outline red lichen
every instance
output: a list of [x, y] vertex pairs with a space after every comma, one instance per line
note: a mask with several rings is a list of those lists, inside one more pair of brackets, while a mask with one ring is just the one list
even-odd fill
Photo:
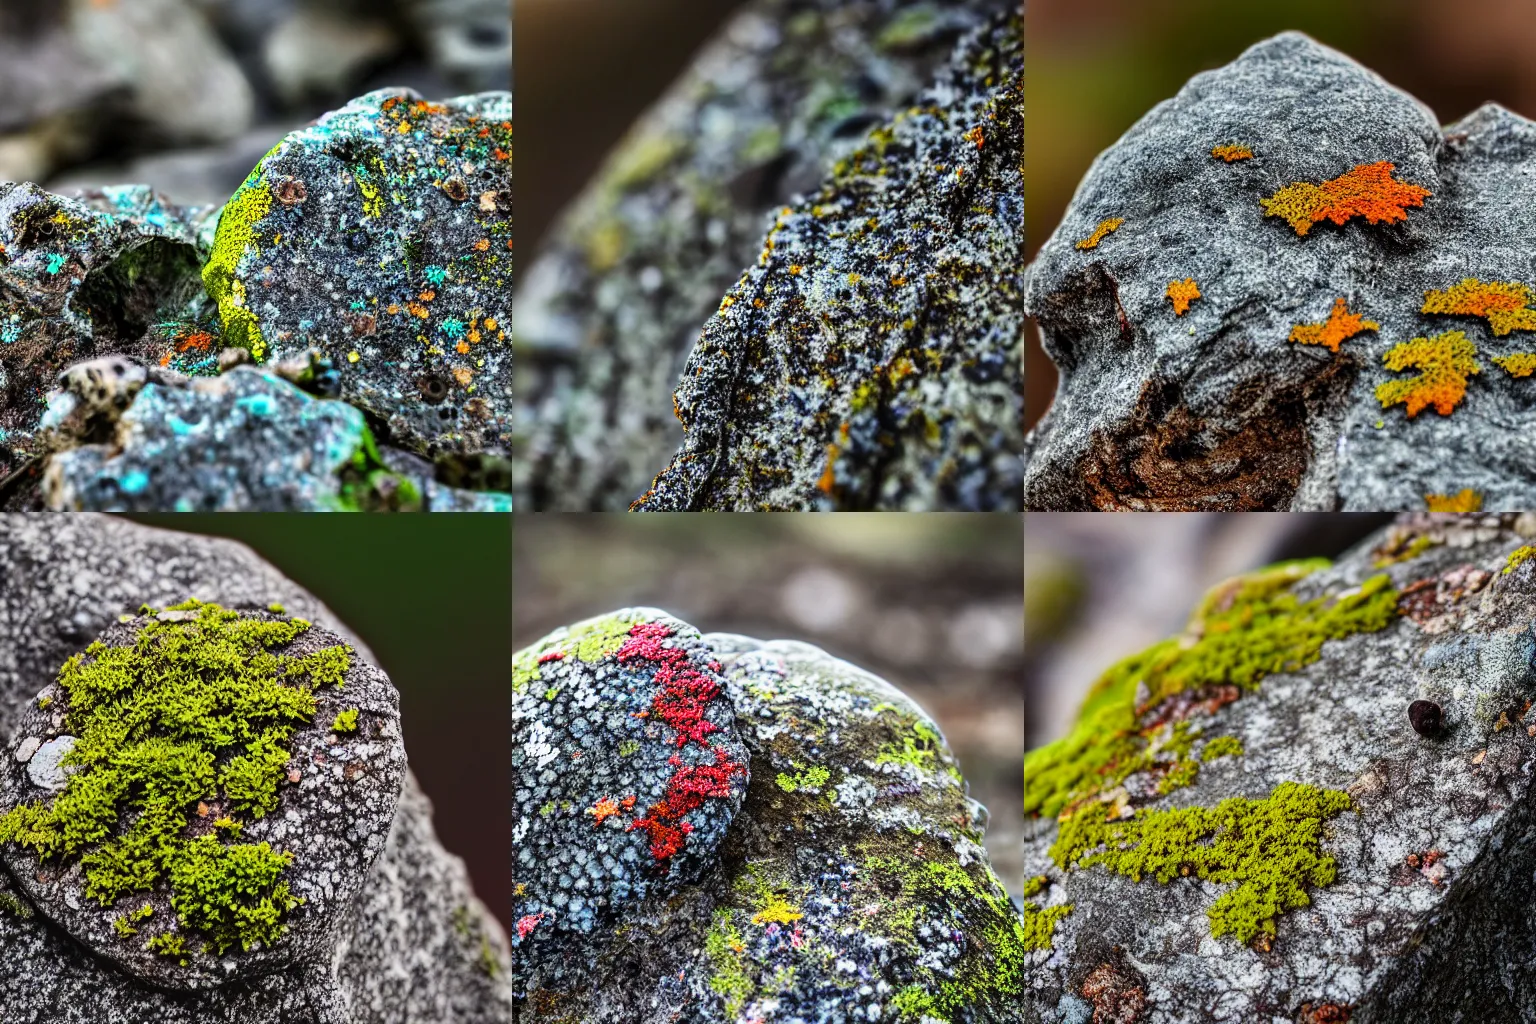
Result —
[[563, 659], [566, 654], [562, 651], [549, 651], [538, 656], [537, 663], [540, 665]]
[[1495, 335], [1503, 336], [1514, 330], [1536, 330], [1536, 309], [1530, 309], [1533, 296], [1530, 290], [1519, 282], [1483, 282], [1474, 278], [1467, 278], [1448, 289], [1426, 291], [1421, 312], [1428, 314], [1477, 316], [1487, 319]]
[[1301, 1006], [1300, 1024], [1347, 1024], [1351, 1017], [1351, 1008], [1346, 1005], [1331, 1003], [1312, 1004], [1308, 1003]]
[[1379, 330], [1380, 325], [1376, 322], [1363, 319], [1361, 315], [1349, 312], [1345, 298], [1337, 298], [1326, 321], [1319, 324], [1300, 324], [1293, 326], [1288, 340], [1301, 344], [1321, 345], [1336, 353], [1341, 343], [1365, 331]]
[[541, 913], [526, 915], [520, 918], [516, 923], [516, 929], [519, 939], [525, 939], [538, 925], [545, 914]]
[[1464, 397], [1469, 376], [1479, 373], [1481, 368], [1475, 361], [1476, 347], [1461, 331], [1450, 331], [1428, 338], [1421, 337], [1397, 344], [1384, 355], [1384, 362], [1388, 370], [1399, 371], [1412, 367], [1423, 370], [1420, 375], [1406, 380], [1390, 380], [1378, 386], [1374, 393], [1384, 409], [1396, 404], [1405, 404], [1410, 419], [1426, 406], [1433, 406], [1440, 415], [1449, 415]]
[[681, 819], [701, 806], [706, 798], [728, 798], [731, 794], [730, 779], [745, 772], [744, 766], [731, 760], [727, 751], [714, 747], [715, 764], [683, 766], [676, 754], [670, 761], [677, 769], [669, 781], [663, 800], [649, 808], [646, 816], [637, 819], [628, 826], [627, 831], [643, 829], [649, 838], [651, 853], [659, 862], [668, 859], [683, 848], [686, 836], [694, 830], [692, 824]]
[[1269, 197], [1261, 200], [1266, 216], [1281, 216], [1303, 237], [1313, 225], [1326, 219], [1341, 226], [1353, 217], [1363, 216], [1372, 224], [1405, 220], [1407, 207], [1420, 207], [1431, 194], [1427, 189], [1392, 178], [1394, 164], [1386, 161], [1358, 165], [1345, 174], [1317, 185], [1298, 181], [1281, 189]]
[[1180, 281], [1172, 281], [1167, 286], [1165, 294], [1171, 301], [1176, 316], [1182, 316], [1189, 308], [1192, 301], [1201, 298], [1201, 294], [1195, 281], [1191, 278], [1187, 278]]

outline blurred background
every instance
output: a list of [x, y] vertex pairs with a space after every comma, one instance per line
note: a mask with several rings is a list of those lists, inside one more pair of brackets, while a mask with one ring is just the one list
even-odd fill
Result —
[[182, 204], [219, 204], [229, 197], [266, 151], [291, 130], [367, 91], [387, 86], [410, 86], [431, 99], [511, 86], [511, 0], [0, 0], [0, 181], [34, 181], [53, 191], [127, 183], [148, 183]]
[[[1486, 101], [1494, 101], [1528, 117], [1536, 116], [1536, 62], [1529, 57], [1536, 40], [1536, 20], [1525, 0], [1249, 0], [1028, 0], [1026, 11], [1027, 198], [1026, 227], [1030, 258], [1055, 228], [1090, 162], [1156, 103], [1173, 95], [1192, 74], [1230, 62], [1250, 45], [1285, 29], [1298, 29], [1346, 53], [1428, 104], [1444, 124], [1458, 119]], [[1031, 324], [1026, 339], [1026, 424], [1033, 424], [1049, 405], [1055, 386], [1055, 372]]]
[[1067, 733], [1088, 688], [1115, 662], [1181, 630], [1205, 590], [1227, 578], [1281, 560], [1314, 557], [1334, 558], [1395, 518], [1390, 514], [1358, 513], [1026, 513], [1025, 518], [1025, 656], [1023, 673], [1027, 748], [1053, 740]]
[[521, 253], [513, 279], [526, 265], [565, 204], [575, 197], [635, 120], [687, 67], [695, 53], [746, 0], [515, 0], [518, 106], [515, 202]]
[[514, 533], [514, 647], [520, 650], [557, 627], [632, 605], [658, 606], [706, 632], [735, 632], [759, 638], [805, 640], [883, 677], [912, 697], [936, 719], [961, 764], [972, 794], [992, 812], [986, 844], [997, 872], [1014, 892], [1022, 885], [1022, 723], [1019, 682], [1022, 661], [1021, 538], [1017, 515], [853, 513], [836, 516], [766, 513], [741, 516], [584, 514], [518, 517]]
[[434, 805], [436, 831], [447, 850], [465, 859], [478, 896], [510, 930], [511, 801], [509, 712], [511, 595], [507, 575], [511, 559], [511, 517], [494, 515], [432, 516], [353, 516], [230, 514], [136, 514], [127, 518], [162, 528], [227, 537], [242, 542], [325, 603], [367, 645], [400, 692], [404, 742], [410, 766]]

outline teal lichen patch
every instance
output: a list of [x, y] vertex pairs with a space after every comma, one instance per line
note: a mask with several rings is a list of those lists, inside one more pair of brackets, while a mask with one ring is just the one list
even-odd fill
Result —
[[[1294, 585], [1328, 564], [1324, 559], [1279, 564], [1213, 587], [1193, 614], [1183, 634], [1161, 642], [1112, 666], [1092, 687], [1068, 736], [1026, 754], [1024, 808], [1029, 814], [1058, 816], [1112, 788], [1132, 773], [1154, 767], [1160, 759], [1152, 744], [1164, 726], [1152, 712], [1172, 697], [1209, 687], [1236, 686], [1233, 694], [1256, 689], [1265, 675], [1298, 669], [1318, 659], [1325, 641], [1386, 628], [1396, 617], [1397, 594], [1386, 575], [1373, 576], [1357, 587], [1304, 601], [1291, 592]], [[1171, 749], [1175, 761], [1186, 758], [1187, 750]]]
[[1072, 912], [1074, 906], [1070, 904], [1042, 908], [1030, 900], [1043, 892], [1049, 883], [1044, 875], [1026, 879], [1023, 891], [1024, 901], [1023, 908], [1024, 930], [1023, 942], [1025, 950], [1033, 951], [1050, 950], [1053, 946], [1055, 928], [1058, 923]]
[[1104, 821], [1097, 814], [1079, 813], [1065, 819], [1049, 854], [1061, 868], [1084, 869], [1098, 865], [1138, 882], [1149, 876], [1164, 884], [1188, 875], [1230, 888], [1207, 909], [1213, 938], [1228, 935], [1245, 944], [1261, 933], [1272, 937], [1281, 914], [1310, 904], [1307, 887], [1325, 887], [1337, 879], [1337, 862], [1321, 850], [1325, 821], [1353, 807], [1348, 793], [1285, 781], [1263, 799], [1228, 798], [1214, 807], [1192, 807], [1159, 811], [1140, 810], [1130, 820]]
[[[170, 957], [184, 957], [190, 935], [213, 953], [273, 945], [287, 932], [286, 915], [300, 903], [284, 878], [292, 857], [263, 843], [232, 843], [240, 829], [236, 815], [257, 820], [276, 810], [294, 733], [314, 720], [318, 688], [342, 685], [354, 652], [342, 643], [297, 657], [280, 651], [311, 628], [306, 620], [247, 617], [214, 604], [191, 600], [158, 613], [148, 607], [132, 643], [115, 647], [96, 641], [62, 665], [57, 681], [65, 696], [65, 730], [77, 739], [60, 764], [70, 772], [63, 790], [50, 801], [19, 805], [0, 817], [0, 841], [32, 850], [43, 862], [78, 862], [85, 896], [109, 907], [137, 893], [167, 893], [179, 929], [152, 937], [146, 947]], [[211, 832], [202, 830], [200, 805], [227, 809]]]

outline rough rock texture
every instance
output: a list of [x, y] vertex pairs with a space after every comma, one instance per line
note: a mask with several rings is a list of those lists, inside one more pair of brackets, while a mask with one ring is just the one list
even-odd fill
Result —
[[[986, 811], [968, 799], [953, 758], [929, 716], [889, 684], [806, 644], [709, 633], [700, 640], [720, 664], [724, 694], [751, 761], [747, 795], [697, 882], [614, 906], [617, 922], [548, 958], [524, 940], [518, 948], [533, 953], [518, 987], [520, 1020], [583, 1022], [797, 1020], [1004, 1022], [1017, 1020], [1023, 968], [1023, 923], [989, 866], [981, 844]], [[650, 639], [652, 622], [675, 622], [652, 609], [630, 609], [608, 618], [639, 622], [617, 636], [626, 642]], [[518, 655], [524, 673], [547, 668], [538, 661], [541, 644]], [[536, 718], [514, 720], [515, 745], [529, 743]], [[531, 889], [547, 880], [519, 866], [513, 882]], [[524, 917], [517, 921], [521, 941], [543, 924]], [[694, 632], [678, 623], [676, 635], [691, 649]], [[543, 678], [527, 678], [528, 692], [538, 692]], [[620, 820], [633, 824], [639, 803]]]
[[[1536, 482], [1536, 461], [1528, 444], [1534, 384], [1491, 360], [1531, 348], [1532, 321], [1519, 295], [1494, 301], [1511, 319], [1423, 312], [1428, 292], [1450, 289], [1466, 279], [1518, 285], [1536, 280], [1529, 247], [1536, 126], [1492, 104], [1441, 130], [1430, 110], [1344, 56], [1293, 32], [1259, 44], [1226, 67], [1197, 75], [1176, 97], [1157, 106], [1095, 161], [1062, 222], [1028, 272], [1027, 304], [1062, 375], [1054, 404], [1031, 435], [1025, 486], [1027, 508], [1416, 510], [1429, 498], [1470, 492], [1488, 508], [1528, 509]], [[1455, 331], [1471, 343], [1478, 372], [1451, 369], [1449, 338], [1438, 342], [1441, 366], [1420, 391], [1441, 403], [1407, 414], [1417, 403], [1383, 405], [1377, 388], [1411, 381], [1423, 366], [1389, 369], [1385, 354], [1403, 343]], [[1355, 196], [1335, 195], [1337, 220], [1300, 214], [1323, 185], [1354, 171]], [[1338, 302], [1373, 326], [1329, 342], [1306, 325], [1327, 325]], [[1177, 316], [1167, 289], [1190, 279], [1201, 295]], [[1391, 178], [1429, 194], [1364, 179], [1379, 162], [1391, 163]], [[1227, 161], [1212, 149], [1246, 145], [1254, 155]], [[1288, 189], [1271, 216], [1263, 203]], [[1288, 340], [1299, 326], [1314, 343]]]
[[685, 358], [721, 297], [756, 258], [772, 213], [797, 194], [815, 191], [837, 163], [861, 145], [869, 131], [916, 101], [961, 34], [979, 25], [988, 12], [1008, 9], [1004, 0], [951, 0], [913, 5], [890, 0], [757, 0], [738, 15], [658, 104], [635, 127], [531, 263], [514, 301], [513, 340], [516, 352], [515, 493], [520, 507], [555, 510], [622, 510], [642, 491], [683, 440], [670, 400]]
[[686, 437], [676, 456], [634, 507], [639, 510], [888, 509], [1008, 510], [1020, 507], [1023, 213], [1023, 46], [1021, 14], [998, 15], [959, 44], [950, 65], [914, 108], [872, 133], [866, 145], [841, 162], [817, 194], [781, 209], [757, 262], [725, 297], [690, 356], [673, 397]]
[[[361, 880], [338, 860], [334, 894], [358, 889], [348, 908], [332, 903], [319, 868], [309, 867], [316, 903], [336, 911], [327, 943], [292, 954], [282, 968], [199, 991], [174, 992], [148, 984], [87, 952], [93, 939], [66, 931], [5, 871], [0, 871], [0, 1019], [10, 1022], [83, 1022], [107, 1019], [194, 1022], [372, 1022], [424, 1020], [503, 1022], [509, 1018], [506, 947], [494, 920], [473, 897], [461, 863], [441, 849], [430, 827], [430, 807], [408, 774], [381, 852]], [[347, 636], [325, 607], [235, 543], [158, 531], [103, 517], [6, 516], [0, 523], [0, 720], [7, 755], [18, 748], [33, 699], [55, 676], [65, 659], [145, 603], [162, 608], [193, 597], [233, 608], [265, 608], [274, 602], [332, 632]], [[283, 800], [301, 802], [328, 790], [348, 774], [337, 748], [359, 743], [333, 741], [311, 751], [304, 764], [290, 764], [302, 778]], [[359, 657], [358, 672], [369, 654], [351, 639]], [[364, 696], [345, 687], [346, 701]], [[346, 839], [363, 841], [364, 828]], [[27, 891], [41, 883], [28, 877]]]
[[[1107, 694], [1136, 692], [1131, 732], [1093, 736], [1083, 763], [1093, 763], [1094, 744], [1129, 742], [1145, 760], [1115, 759], [1068, 802], [1062, 821], [1037, 816], [1025, 854], [1027, 930], [1031, 938], [1023, 1019], [1028, 1022], [1163, 1024], [1215, 1021], [1392, 1023], [1532, 1020], [1536, 978], [1526, 953], [1536, 932], [1529, 904], [1509, 897], [1533, 871], [1531, 770], [1536, 764], [1536, 569], [1524, 562], [1536, 523], [1530, 515], [1481, 518], [1417, 515], [1374, 535], [1331, 567], [1299, 566], [1214, 589], [1192, 621], [1207, 625], [1108, 672], [1083, 713], [1102, 713]], [[1279, 600], [1361, 601], [1381, 582], [1356, 589], [1381, 573], [1390, 578], [1385, 619], [1323, 641], [1305, 657], [1306, 633], [1257, 615], [1236, 626], [1246, 587], [1286, 579]], [[1169, 830], [1165, 846], [1070, 847], [1073, 832], [1146, 829], [1230, 799], [1264, 800], [1273, 812], [1298, 783], [1344, 805], [1321, 815], [1284, 816], [1183, 836]], [[1232, 933], [1232, 905], [1265, 897], [1243, 887], [1277, 869], [1302, 886], [1301, 900], [1262, 912]], [[1070, 750], [1059, 745], [1031, 752], [1026, 758], [1026, 808], [1045, 791], [1040, 784]], [[1255, 840], [1235, 861], [1238, 877], [1202, 879], [1205, 849]], [[1082, 863], [1094, 852], [1146, 856], [1139, 882], [1129, 868]], [[1243, 654], [1212, 676], [1212, 654], [1222, 643]], [[1408, 707], [1421, 699], [1441, 708], [1439, 729]]]

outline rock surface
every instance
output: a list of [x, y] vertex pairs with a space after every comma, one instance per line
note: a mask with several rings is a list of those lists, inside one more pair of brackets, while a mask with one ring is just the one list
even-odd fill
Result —
[[[1525, 561], [1536, 527], [1533, 517], [1418, 516], [1379, 532], [1331, 567], [1293, 563], [1218, 586], [1201, 604], [1185, 634], [1109, 669], [1084, 706], [1087, 729], [1026, 756], [1026, 809], [1036, 813], [1026, 849], [1026, 1022], [1164, 1024], [1232, 1020], [1353, 1024], [1528, 1020], [1536, 986], [1525, 950], [1536, 933], [1536, 916], [1507, 893], [1532, 871], [1530, 779], [1536, 756], [1536, 575]], [[1236, 856], [1223, 867], [1207, 859], [1216, 849]]]
[[811, 192], [877, 127], [916, 101], [961, 35], [1009, 4], [996, 0], [951, 0], [913, 5], [890, 0], [756, 1], [743, 9], [659, 103], [640, 121], [535, 256], [514, 299], [513, 336], [516, 355], [515, 495], [521, 507], [554, 510], [622, 510], [642, 491], [683, 440], [670, 400], [689, 350], [723, 295], [757, 257], [774, 211], [798, 194]]
[[[604, 630], [586, 653], [601, 656], [591, 678], [618, 664], [620, 645], [650, 642], [716, 660], [725, 689], [710, 698], [726, 705], [750, 761], [745, 800], [724, 829], [688, 833], [702, 872], [690, 883], [610, 902], [613, 925], [563, 945], [554, 957], [530, 939], [545, 922], [518, 918], [519, 1020], [615, 1024], [643, 1019], [721, 1022], [755, 1019], [1002, 1022], [1015, 1020], [1022, 987], [1023, 924], [988, 865], [981, 843], [986, 811], [967, 797], [954, 760], [930, 718], [891, 685], [807, 644], [716, 634], [702, 636], [658, 610], [628, 608], [603, 620], [630, 630]], [[525, 694], [539, 694], [551, 650], [569, 650], [563, 631], [518, 654]], [[539, 724], [538, 701], [524, 702], [525, 714], [514, 721], [515, 749], [530, 743]], [[513, 882], [533, 892], [549, 880], [520, 861]], [[616, 673], [607, 677], [609, 701], [634, 699]], [[517, 789], [532, 791], [537, 775], [524, 759]], [[670, 732], [652, 720], [645, 743], [665, 743]], [[642, 811], [638, 802], [617, 816], [631, 828]], [[569, 743], [543, 753], [567, 758]], [[582, 815], [575, 806], [551, 814]]]
[[[1536, 461], [1525, 441], [1536, 405], [1523, 362], [1497, 363], [1533, 346], [1524, 289], [1536, 276], [1526, 241], [1533, 227], [1530, 176], [1536, 133], [1531, 122], [1490, 103], [1442, 131], [1430, 110], [1355, 62], [1296, 33], [1255, 45], [1229, 66], [1195, 76], [1176, 97], [1157, 106], [1094, 162], [1061, 223], [1028, 272], [1027, 304], [1062, 375], [1054, 404], [1031, 435], [1025, 489], [1028, 508], [1419, 510], [1435, 499], [1463, 497], [1462, 508], [1523, 509], [1536, 491]], [[1431, 299], [1469, 279], [1488, 285], [1462, 303]], [[1187, 282], [1199, 293], [1181, 314], [1169, 294]]]
[[674, 459], [633, 507], [638, 510], [1008, 510], [1020, 507], [1023, 315], [1023, 39], [1021, 15], [999, 15], [964, 39], [938, 81], [911, 109], [872, 133], [865, 146], [840, 163], [818, 193], [781, 208], [757, 262], [724, 298], [686, 364], [673, 398], [686, 437]]
[[[282, 818], [264, 822], [271, 840], [323, 849], [334, 841], [368, 850], [366, 858], [351, 864], [330, 845], [329, 861], [293, 865], [314, 906], [294, 913], [329, 917], [300, 944], [280, 939], [268, 950], [228, 954], [239, 979], [177, 992], [166, 987], [181, 968], [174, 960], [123, 970], [89, 952], [122, 941], [114, 929], [104, 935], [89, 923], [95, 904], [47, 896], [39, 879], [0, 871], [0, 1012], [8, 1022], [131, 1020], [262, 1022], [506, 1021], [510, 1016], [505, 945], [495, 921], [473, 897], [461, 863], [442, 849], [431, 830], [429, 806], [408, 774], [403, 777], [392, 689], [356, 641], [346, 639], [358, 656], [347, 686], [323, 699], [321, 728], [301, 730], [294, 740], [305, 761], [288, 766], [301, 777], [282, 792]], [[275, 602], [330, 634], [347, 635], [324, 606], [235, 543], [163, 532], [101, 517], [6, 516], [0, 526], [0, 730], [5, 736], [7, 792], [17, 782], [13, 754], [36, 729], [36, 696], [53, 681], [65, 660], [104, 632], [113, 643], [147, 620], [131, 618], [142, 603], [163, 609], [191, 597], [233, 608], [264, 609]], [[327, 823], [312, 817], [351, 784], [391, 798], [354, 820], [339, 814]], [[363, 707], [356, 734], [328, 730], [337, 707]], [[317, 830], [312, 840], [289, 832], [308, 817]], [[5, 845], [6, 869], [15, 868], [17, 849]], [[245, 614], [275, 621], [283, 616], [258, 611]]]

